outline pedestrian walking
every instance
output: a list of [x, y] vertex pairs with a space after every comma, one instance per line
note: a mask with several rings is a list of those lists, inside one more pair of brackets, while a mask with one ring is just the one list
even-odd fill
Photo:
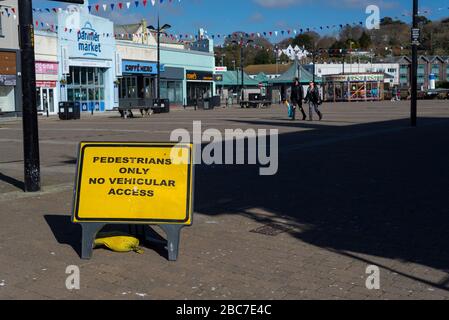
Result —
[[[292, 85], [291, 91], [291, 95], [290, 99], [291, 103], [295, 108], [295, 112], [297, 109], [301, 111], [303, 118], [303, 122], [307, 118], [306, 114], [303, 108], [303, 103], [304, 95], [302, 86], [300, 83], [299, 78], [295, 78]], [[293, 120], [295, 120], [295, 116], [294, 114]]]
[[322, 103], [322, 102], [319, 91], [317, 87], [314, 82], [310, 82], [305, 99], [305, 102], [309, 104], [309, 121], [313, 121], [313, 111], [314, 111], [318, 114], [320, 122], [322, 120], [323, 116], [323, 115], [319, 109], [319, 105], [323, 104]]

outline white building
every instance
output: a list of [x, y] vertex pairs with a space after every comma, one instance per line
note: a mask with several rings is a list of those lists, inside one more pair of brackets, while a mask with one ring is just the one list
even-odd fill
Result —
[[335, 75], [345, 73], [382, 73], [386, 74], [385, 83], [389, 83], [391, 85], [399, 85], [400, 81], [400, 67], [398, 63], [362, 63], [344, 64], [337, 63], [339, 64], [315, 64], [315, 74], [320, 77], [328, 75]]
[[279, 57], [283, 54], [284, 54], [289, 57], [290, 60], [296, 60], [296, 59], [300, 60], [310, 55], [310, 53], [306, 50], [303, 48], [301, 48], [298, 46], [293, 47], [292, 45], [288, 45], [290, 46], [285, 49], [283, 49], [278, 52], [279, 56]]

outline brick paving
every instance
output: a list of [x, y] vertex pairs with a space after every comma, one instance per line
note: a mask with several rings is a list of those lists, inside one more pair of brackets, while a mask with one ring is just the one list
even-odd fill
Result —
[[[449, 255], [446, 249], [449, 238], [449, 209], [447, 160], [449, 156], [449, 104], [445, 101], [422, 101], [420, 105], [420, 128], [407, 128], [408, 103], [328, 104], [324, 106], [325, 118], [323, 122], [292, 122], [286, 119], [286, 112], [280, 105], [264, 110], [219, 109], [214, 111], [176, 110], [168, 115], [155, 115], [149, 119], [120, 119], [114, 114], [87, 116], [78, 122], [62, 122], [55, 118], [40, 118], [40, 130], [43, 183], [43, 193], [25, 194], [20, 190], [23, 170], [20, 121], [0, 121], [0, 299], [346, 299], [449, 299]], [[278, 128], [280, 133], [279, 173], [272, 177], [259, 177], [256, 166], [197, 166], [194, 226], [183, 230], [179, 262], [168, 262], [159, 246], [150, 245], [141, 256], [134, 253], [119, 254], [100, 249], [95, 251], [92, 261], [81, 261], [79, 255], [80, 228], [70, 223], [70, 215], [77, 143], [82, 140], [101, 141], [165, 141], [174, 128], [192, 128], [192, 120], [203, 120], [203, 129]], [[78, 265], [81, 271], [81, 290], [69, 291], [65, 287], [67, 265]], [[365, 286], [367, 265], [378, 265], [381, 272], [381, 290], [368, 290]], [[251, 232], [272, 222], [289, 229], [275, 237]]]

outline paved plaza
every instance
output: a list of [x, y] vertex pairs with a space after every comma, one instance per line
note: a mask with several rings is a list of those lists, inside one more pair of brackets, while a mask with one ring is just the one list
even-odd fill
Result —
[[[289, 121], [284, 107], [276, 106], [266, 109], [221, 108], [212, 111], [175, 109], [169, 114], [159, 114], [146, 118], [121, 119], [117, 113], [86, 115], [79, 121], [60, 121], [57, 117], [39, 118], [43, 192], [25, 195], [23, 188], [22, 122], [18, 119], [0, 120], [0, 298], [11, 299], [449, 299], [449, 169], [449, 101], [419, 101], [419, 128], [409, 128], [409, 102], [340, 103], [323, 105], [324, 119], [320, 122]], [[203, 129], [279, 129], [279, 173], [273, 176], [259, 176], [259, 167], [252, 165], [196, 166], [194, 225], [182, 231], [179, 261], [168, 262], [163, 245], [148, 244], [143, 255], [132, 253], [120, 254], [101, 249], [95, 250], [91, 261], [80, 260], [81, 228], [70, 222], [77, 151], [79, 141], [168, 141], [172, 130], [180, 128], [191, 130], [193, 120], [201, 120]], [[69, 264], [79, 266], [81, 271], [81, 290], [66, 290], [66, 268]], [[371, 264], [380, 267], [380, 290], [366, 289], [367, 269]]]

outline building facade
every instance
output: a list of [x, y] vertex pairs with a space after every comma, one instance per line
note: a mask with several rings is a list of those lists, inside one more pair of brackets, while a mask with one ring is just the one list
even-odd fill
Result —
[[17, 0], [4, 0], [0, 2], [0, 115], [13, 116], [19, 114], [22, 109], [21, 70], [18, 29]]
[[60, 99], [68, 101], [79, 101], [83, 112], [102, 112], [108, 110], [112, 110], [118, 106], [117, 101], [115, 82], [117, 78], [116, 47], [116, 41], [114, 35], [114, 27], [112, 21], [90, 14], [86, 6], [82, 6], [79, 10], [69, 12], [63, 11], [58, 14], [58, 53], [60, 84]]
[[58, 38], [55, 33], [36, 31], [35, 36], [36, 84], [37, 108], [39, 113], [47, 113], [52, 114], [57, 112], [57, 103], [59, 100], [60, 91], [59, 80], [59, 67], [58, 52], [57, 48]]
[[[56, 114], [58, 110], [57, 106], [59, 101], [79, 101], [83, 112], [100, 112], [113, 110], [118, 107], [135, 106], [151, 106], [157, 95], [157, 39], [155, 34], [149, 31], [145, 20], [132, 25], [114, 25], [112, 21], [91, 14], [86, 6], [68, 12], [64, 11], [58, 13], [57, 31], [35, 31], [38, 110], [43, 113]], [[160, 93], [161, 99], [169, 99], [171, 104], [183, 106], [196, 103], [199, 98], [215, 93], [214, 73], [215, 69], [215, 60], [212, 40], [199, 36], [197, 42], [190, 43], [186, 46], [167, 36], [163, 36], [161, 43], [161, 72]]]

